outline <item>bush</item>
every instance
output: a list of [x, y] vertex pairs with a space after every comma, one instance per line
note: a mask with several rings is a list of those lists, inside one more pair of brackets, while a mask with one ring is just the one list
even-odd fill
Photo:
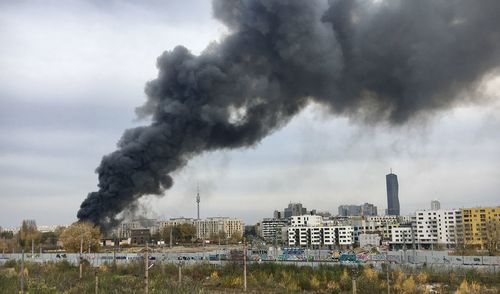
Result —
[[429, 273], [421, 271], [423, 272], [419, 272], [416, 277], [416, 280], [418, 284], [425, 284], [427, 282], [428, 276], [428, 274]]
[[3, 265], [3, 267], [10, 268], [14, 268], [18, 265], [17, 264], [16, 260], [12, 259], [10, 259], [6, 261]]
[[410, 294], [415, 292], [416, 291], [416, 287], [415, 282], [412, 276], [410, 276], [403, 282], [402, 287], [402, 292]]
[[309, 285], [310, 283], [310, 288], [313, 290], [318, 290], [320, 287], [320, 280], [314, 276], [311, 279]]
[[340, 278], [340, 285], [342, 290], [346, 291], [351, 290], [351, 288], [352, 284], [351, 279], [346, 268], [345, 267]]
[[474, 281], [473, 281], [469, 284], [465, 278], [461, 283], [455, 294], [472, 294], [481, 293], [481, 286], [477, 283]]

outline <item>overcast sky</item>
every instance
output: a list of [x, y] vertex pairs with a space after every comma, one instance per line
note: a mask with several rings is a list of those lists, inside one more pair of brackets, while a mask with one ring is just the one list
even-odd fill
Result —
[[[76, 212], [89, 191], [96, 191], [97, 177], [94, 171], [103, 156], [113, 151], [124, 129], [149, 123], [137, 119], [133, 109], [145, 102], [144, 83], [156, 77], [155, 59], [163, 52], [181, 44], [198, 54], [212, 41], [222, 39], [227, 30], [211, 18], [210, 1], [149, 1], [145, 4], [137, 1], [74, 1], [1, 1], [0, 7], [0, 227], [18, 226], [24, 218], [35, 219], [38, 224], [67, 224], [76, 220]], [[174, 187], [163, 197], [145, 197], [142, 210], [150, 217], [165, 218], [182, 216], [196, 217], [195, 197], [197, 183], [201, 192], [201, 216], [231, 216], [243, 218], [246, 223], [255, 223], [264, 217], [271, 217], [275, 209], [282, 209], [290, 202], [301, 202], [308, 208], [337, 213], [337, 205], [369, 202], [378, 206], [381, 215], [386, 207], [385, 175], [391, 167], [399, 177], [401, 210], [405, 215], [419, 209], [429, 209], [431, 199], [439, 199], [443, 208], [500, 205], [500, 78], [493, 76], [484, 80], [483, 94], [489, 97], [482, 105], [466, 104], [445, 112], [441, 112], [422, 123], [395, 127], [384, 125], [370, 126], [342, 117], [333, 117], [312, 104], [289, 124], [250, 149], [210, 153], [194, 159], [185, 168], [174, 175]]]

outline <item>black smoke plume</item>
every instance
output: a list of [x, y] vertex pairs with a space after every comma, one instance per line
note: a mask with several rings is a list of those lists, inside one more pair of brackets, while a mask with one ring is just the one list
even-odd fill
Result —
[[325, 106], [331, 113], [371, 122], [385, 121], [396, 125], [435, 111], [449, 108], [464, 100], [464, 92], [472, 93], [484, 78], [498, 69], [500, 62], [500, 0], [445, 0], [393, 1], [347, 0], [331, 1], [287, 0], [215, 0], [213, 4], [214, 16], [228, 27], [230, 33], [220, 42], [209, 45], [201, 55], [193, 55], [186, 47], [179, 46], [162, 54], [157, 61], [158, 77], [146, 84], [147, 102], [136, 111], [143, 117], [151, 117], [151, 125], [127, 130], [119, 141], [117, 150], [103, 158], [97, 170], [99, 177], [98, 191], [90, 193], [82, 204], [78, 214], [79, 220], [89, 220], [106, 229], [115, 224], [118, 214], [135, 203], [142, 195], [153, 194], [160, 195], [174, 183], [169, 174], [183, 167], [190, 158], [206, 151], [252, 146], [285, 124], [311, 101]]

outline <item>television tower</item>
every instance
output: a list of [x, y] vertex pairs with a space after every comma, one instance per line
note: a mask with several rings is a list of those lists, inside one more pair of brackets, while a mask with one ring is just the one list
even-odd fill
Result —
[[197, 218], [199, 221], [200, 217], [200, 201], [199, 186], [197, 188], [197, 194], [196, 198], [197, 206]]

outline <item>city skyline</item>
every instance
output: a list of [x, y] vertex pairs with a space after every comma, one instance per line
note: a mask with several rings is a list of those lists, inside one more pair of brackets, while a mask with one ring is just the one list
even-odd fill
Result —
[[[209, 1], [189, 1], [184, 4], [164, 3], [162, 9], [148, 4], [131, 4], [95, 5], [90, 1], [81, 0], [61, 5], [55, 2], [39, 3], [0, 3], [0, 20], [7, 25], [0, 36], [0, 61], [0, 184], [3, 188], [0, 197], [0, 225], [5, 227], [18, 226], [22, 219], [36, 219], [38, 224], [68, 224], [76, 220], [76, 212], [87, 193], [96, 189], [97, 177], [94, 171], [103, 155], [113, 151], [124, 129], [148, 123], [137, 119], [133, 109], [144, 103], [144, 83], [156, 76], [155, 60], [162, 52], [182, 43], [197, 55], [212, 41], [221, 39], [228, 29], [212, 18]], [[201, 217], [221, 215], [240, 217], [246, 222], [254, 223], [290, 202], [301, 202], [305, 207], [335, 212], [340, 204], [370, 202], [378, 207], [380, 215], [387, 207], [384, 175], [391, 166], [398, 172], [401, 188], [399, 197], [402, 215], [428, 207], [431, 200], [438, 199], [444, 208], [498, 205], [500, 186], [500, 103], [498, 97], [500, 84], [498, 76], [488, 76], [482, 85], [480, 94], [486, 97], [482, 103], [463, 102], [455, 107], [397, 127], [382, 123], [365, 122], [343, 116], [329, 116], [318, 104], [311, 104], [287, 125], [251, 148], [207, 153], [194, 159], [184, 168], [174, 174], [174, 187], [163, 197], [151, 196], [141, 201], [138, 212], [145, 211], [151, 216], [196, 217], [196, 183], [201, 184]]]
[[[361, 205], [349, 205], [343, 204], [338, 207], [338, 213], [328, 210], [323, 210], [316, 208], [309, 210], [305, 207], [302, 202], [288, 202], [288, 209], [285, 206], [285, 212], [276, 210], [269, 215], [264, 215], [262, 219], [258, 219], [254, 222], [250, 222], [244, 221], [244, 224], [252, 226], [260, 223], [264, 220], [282, 220], [291, 218], [292, 216], [313, 215], [324, 216], [325, 212], [331, 217], [354, 217], [355, 219], [359, 217], [366, 218], [377, 216], [403, 217], [414, 216], [418, 212], [425, 211], [431, 213], [434, 211], [469, 209], [480, 209], [490, 206], [480, 205], [465, 207], [440, 207], [441, 203], [435, 198], [431, 204], [438, 203], [439, 207], [432, 206], [425, 208], [420, 208], [398, 216], [385, 213], [371, 214], [363, 214], [363, 206], [373, 206], [371, 203], [365, 203]], [[132, 222], [137, 222], [154, 220], [157, 221], [183, 220], [188, 219], [192, 221], [215, 218], [240, 218], [236, 216], [216, 215], [211, 215], [203, 217], [198, 217], [198, 209], [197, 214], [192, 216], [186, 215], [169, 216], [165, 215], [162, 216], [158, 215], [152, 218], [146, 217], [146, 214], [140, 214], [125, 219], [113, 230], [115, 230], [122, 224]], [[37, 224], [37, 219], [21, 219], [18, 224], [10, 226], [3, 226], [0, 223], [0, 229], [7, 230], [19, 229], [24, 222], [34, 223], [37, 227], [54, 229], [60, 226], [65, 227], [72, 223], [45, 223]], [[344, 212], [340, 213], [341, 207], [355, 207], [357, 213], [352, 214]], [[292, 205], [295, 207], [301, 207], [300, 211], [296, 211], [292, 214]], [[287, 209], [289, 210], [289, 214], [285, 213]], [[373, 207], [377, 212], [377, 206]], [[492, 207], [499, 207], [497, 204]]]

